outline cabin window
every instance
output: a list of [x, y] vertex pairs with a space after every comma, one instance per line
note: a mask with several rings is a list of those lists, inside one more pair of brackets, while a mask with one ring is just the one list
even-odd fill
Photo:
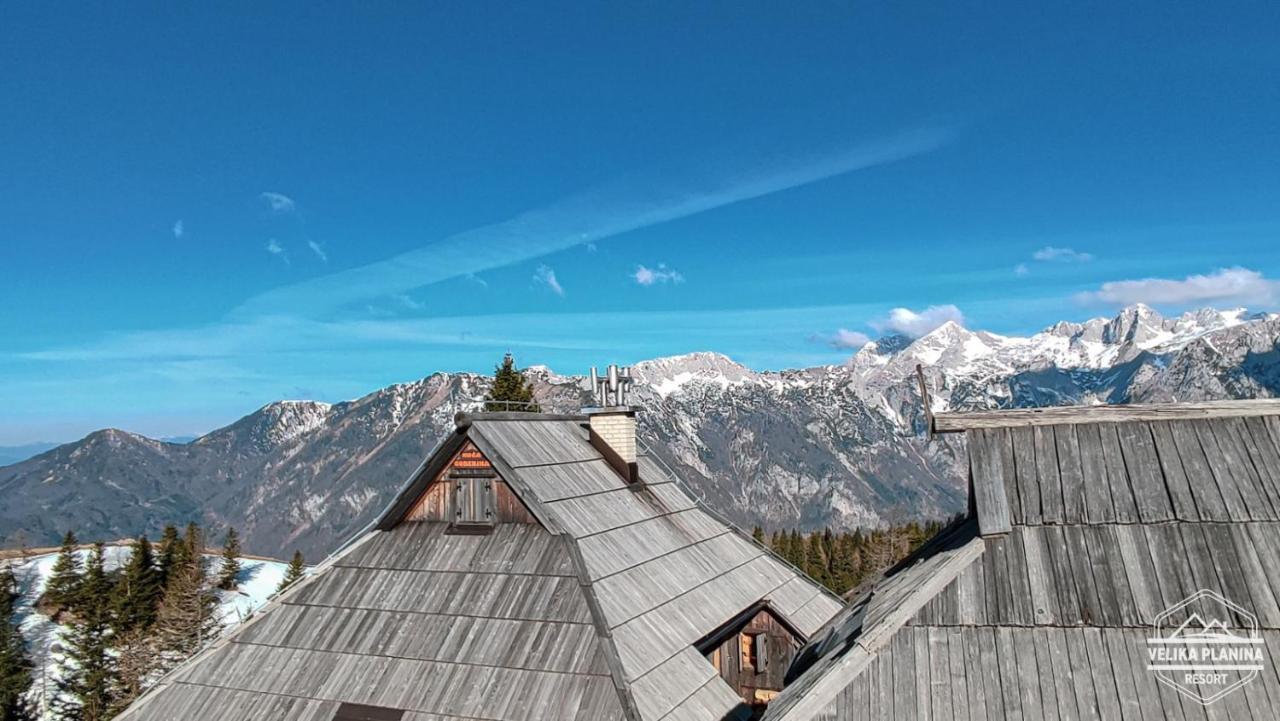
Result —
[[740, 663], [739, 671], [750, 670], [757, 672], [762, 672], [767, 668], [768, 662], [767, 636], [763, 633], [744, 633], [739, 636], [740, 653], [739, 657]]
[[462, 528], [487, 528], [493, 526], [495, 513], [494, 502], [494, 492], [495, 478], [491, 476], [487, 477], [465, 475], [451, 479], [455, 485], [455, 493], [454, 526]]
[[496, 518], [495, 489], [497, 477], [490, 462], [473, 446], [468, 444], [453, 461], [449, 473], [449, 479], [454, 484], [453, 505], [453, 525], [456, 530], [464, 532], [484, 532], [492, 527]]
[[332, 721], [401, 721], [405, 712], [401, 709], [397, 709], [349, 703], [341, 703]]
[[783, 686], [783, 676], [804, 641], [804, 636], [784, 618], [773, 611], [766, 601], [759, 601], [730, 619], [693, 645], [706, 658], [725, 682], [734, 689], [746, 705], [757, 708], [769, 702]]

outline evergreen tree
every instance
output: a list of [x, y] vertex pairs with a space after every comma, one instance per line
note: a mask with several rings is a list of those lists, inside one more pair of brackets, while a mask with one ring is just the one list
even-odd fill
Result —
[[62, 610], [68, 610], [76, 604], [82, 583], [81, 564], [76, 548], [78, 544], [75, 534], [69, 530], [65, 535], [59, 553], [51, 570], [44, 594], [44, 602], [52, 606], [55, 613]]
[[495, 367], [495, 371], [493, 385], [485, 397], [485, 411], [515, 411], [540, 412], [540, 408], [533, 400], [532, 388], [527, 385], [524, 378], [516, 367], [512, 354], [506, 353], [501, 364]]
[[141, 631], [150, 627], [155, 622], [157, 607], [163, 590], [160, 572], [156, 565], [152, 546], [145, 534], [140, 536], [132, 543], [130, 559], [121, 572], [115, 588], [114, 611], [116, 633], [122, 636], [136, 630]]
[[157, 564], [160, 583], [162, 587], [166, 586], [171, 569], [176, 565], [179, 548], [180, 540], [177, 528], [171, 524], [167, 524], [163, 531], [160, 543], [160, 551]]
[[80, 590], [75, 619], [66, 633], [66, 660], [58, 683], [59, 697], [56, 703], [60, 718], [69, 721], [100, 721], [109, 718], [112, 705], [112, 691], [115, 685], [114, 656], [108, 651], [111, 644], [110, 581], [104, 567], [103, 544], [97, 543], [89, 556]]
[[286, 573], [277, 589], [277, 593], [281, 592], [301, 579], [305, 576], [305, 564], [303, 556], [300, 551], [296, 551], [287, 568]]
[[859, 551], [854, 541], [854, 536], [847, 534], [843, 534], [835, 540], [835, 549], [831, 561], [831, 579], [830, 586], [832, 590], [839, 594], [845, 594], [857, 584], [857, 578]]
[[8, 566], [0, 574], [0, 721], [28, 721], [35, 718], [24, 696], [32, 684], [32, 666], [26, 655], [23, 639], [18, 629], [15, 614], [16, 601], [19, 596], [16, 577]]
[[197, 561], [203, 565], [204, 535], [200, 526], [194, 522], [189, 522], [185, 530], [176, 560], [179, 565]]
[[157, 653], [157, 646], [150, 630], [134, 630], [116, 638], [114, 642], [116, 671], [116, 681], [113, 692], [111, 716], [118, 715], [145, 691], [147, 680], [160, 669], [161, 655]]
[[799, 569], [804, 570], [808, 568], [808, 548], [804, 538], [797, 530], [793, 530], [791, 539], [792, 551], [792, 563]]
[[157, 650], [168, 660], [176, 661], [191, 655], [216, 633], [219, 624], [214, 615], [217, 599], [209, 587], [202, 556], [191, 549], [201, 548], [199, 528], [192, 523], [178, 547], [180, 551], [175, 557], [157, 614], [154, 638]]
[[241, 550], [238, 535], [234, 528], [228, 528], [226, 535], [219, 574], [218, 587], [224, 590], [234, 590], [237, 586], [237, 578], [241, 570], [240, 557]]
[[811, 533], [806, 546], [805, 565], [801, 568], [812, 578], [825, 586], [830, 587], [830, 576], [828, 572], [827, 557], [823, 542], [823, 535], [816, 533]]
[[765, 535], [763, 529], [758, 525], [754, 527], [752, 534], [753, 539], [758, 543], [763, 544], [765, 543]]

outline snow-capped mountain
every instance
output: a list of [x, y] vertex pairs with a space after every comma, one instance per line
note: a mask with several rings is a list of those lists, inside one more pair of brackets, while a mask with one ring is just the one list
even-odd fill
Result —
[[[699, 353], [640, 362], [633, 367], [641, 436], [710, 503], [741, 523], [773, 528], [871, 525], [918, 516], [940, 517], [962, 509], [964, 497], [959, 438], [923, 439], [924, 415], [915, 369], [923, 367], [934, 410], [1262, 397], [1280, 394], [1280, 316], [1208, 309], [1169, 319], [1144, 306], [1133, 306], [1110, 318], [1057, 324], [1029, 337], [1002, 336], [947, 323], [916, 339], [892, 335], [870, 343], [841, 365], [767, 372], [755, 371], [717, 353]], [[54, 542], [69, 527], [84, 537], [116, 538], [194, 518], [212, 527], [236, 525], [250, 550], [278, 556], [298, 547], [314, 559], [371, 521], [439, 438], [451, 430], [455, 412], [476, 409], [491, 380], [482, 375], [437, 373], [421, 380], [384, 388], [359, 399], [331, 405], [308, 401], [276, 402], [187, 444], [164, 443], [114, 429], [101, 431], [0, 471], [0, 535], [10, 544]], [[533, 366], [525, 371], [544, 410], [575, 411], [590, 401], [585, 379]]]

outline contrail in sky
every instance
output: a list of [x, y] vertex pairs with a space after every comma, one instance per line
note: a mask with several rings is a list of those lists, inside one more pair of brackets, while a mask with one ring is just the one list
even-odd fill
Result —
[[270, 290], [247, 300], [232, 312], [233, 319], [275, 314], [319, 317], [353, 303], [402, 293], [444, 280], [526, 261], [565, 249], [855, 171], [931, 152], [946, 144], [952, 133], [942, 129], [921, 129], [884, 138], [822, 157], [729, 173], [696, 184], [667, 178], [592, 191], [541, 209], [530, 211], [505, 221], [465, 231], [395, 257]]

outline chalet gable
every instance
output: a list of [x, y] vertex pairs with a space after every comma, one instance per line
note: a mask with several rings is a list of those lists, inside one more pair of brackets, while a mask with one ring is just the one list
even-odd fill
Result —
[[[424, 461], [373, 526], [215, 649], [166, 681], [122, 717], [132, 721], [294, 718], [333, 721], [336, 713], [404, 712], [403, 719], [481, 718], [493, 721], [676, 721], [680, 719], [745, 718], [760, 691], [772, 693], [791, 653], [840, 609], [839, 600], [693, 498], [676, 476], [639, 440], [620, 463], [604, 455], [586, 417], [545, 414], [489, 413], [459, 417], [456, 429]], [[741, 669], [766, 670], [742, 684], [724, 676], [700, 646], [711, 634], [731, 623], [744, 623], [749, 636]], [[282, 709], [278, 698], [294, 699], [294, 708]]]
[[412, 504], [400, 522], [441, 522], [450, 524], [450, 531], [460, 533], [487, 533], [500, 523], [534, 523], [538, 522], [511, 487], [497, 471], [492, 463], [476, 446], [474, 442], [467, 440], [453, 455]]

